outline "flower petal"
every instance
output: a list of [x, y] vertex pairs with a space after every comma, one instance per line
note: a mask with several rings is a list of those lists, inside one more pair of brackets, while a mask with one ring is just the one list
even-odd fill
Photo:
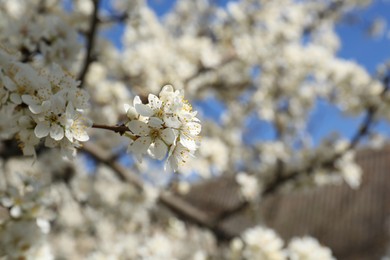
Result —
[[148, 106], [144, 104], [135, 104], [135, 108], [138, 113], [143, 116], [148, 117], [153, 116], [154, 114], [153, 108], [152, 110], [149, 106]]
[[139, 96], [135, 96], [133, 100], [133, 106], [135, 106], [137, 104], [142, 104], [142, 102]]
[[163, 123], [165, 123], [160, 119], [155, 117], [151, 117], [149, 120], [148, 125], [154, 128], [161, 128]]
[[22, 95], [21, 99], [22, 99], [24, 103], [28, 105], [31, 112], [35, 114], [41, 113], [43, 110], [39, 100], [37, 97], [29, 95]]
[[174, 144], [176, 137], [175, 131], [174, 130], [170, 128], [167, 128], [163, 130], [160, 135], [163, 140], [169, 145]]
[[45, 121], [37, 124], [34, 130], [34, 134], [39, 138], [41, 138], [45, 137], [49, 134], [50, 130], [50, 123], [46, 121]]
[[133, 152], [135, 155], [137, 159], [137, 160], [141, 162], [142, 158], [142, 154], [145, 154], [149, 147], [152, 141], [150, 137], [139, 137], [139, 138], [134, 141], [134, 142], [130, 144], [127, 150], [129, 152]]
[[148, 99], [150, 107], [154, 110], [159, 110], [162, 104], [162, 100], [161, 102], [160, 100], [156, 95], [150, 94], [149, 93]]
[[64, 130], [60, 125], [56, 124], [55, 124], [51, 126], [50, 133], [50, 138], [51, 136], [54, 140], [58, 141], [61, 140], [64, 136]]
[[139, 136], [146, 136], [150, 133], [150, 129], [147, 124], [141, 121], [135, 120], [133, 120], [128, 123], [128, 126], [132, 133]]
[[176, 128], [180, 128], [181, 124], [182, 124], [180, 120], [175, 116], [165, 116], [164, 119], [165, 124], [169, 127]]
[[21, 96], [17, 93], [11, 93], [10, 98], [11, 101], [16, 104], [21, 104], [22, 102]]
[[183, 134], [181, 134], [180, 137], [180, 143], [185, 147], [192, 151], [196, 150], [197, 149], [197, 145], [193, 137]]
[[151, 147], [151, 153], [153, 157], [159, 160], [162, 160], [166, 155], [168, 151], [168, 146], [160, 139], [158, 137], [154, 144], [155, 145]]
[[201, 125], [198, 123], [192, 122], [190, 122], [188, 123], [183, 126], [183, 130], [191, 134], [192, 135], [199, 135], [201, 131]]

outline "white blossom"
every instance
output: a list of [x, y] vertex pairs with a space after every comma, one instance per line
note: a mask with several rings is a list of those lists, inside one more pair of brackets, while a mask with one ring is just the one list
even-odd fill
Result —
[[160, 93], [160, 98], [150, 93], [148, 97], [148, 104], [143, 104], [138, 96], [134, 97], [133, 106], [125, 105], [126, 114], [129, 120], [126, 124], [132, 135], [132, 141], [128, 148], [128, 151], [134, 153], [139, 162], [142, 160], [142, 156], [148, 152], [154, 158], [161, 160], [167, 156], [166, 169], [176, 171], [180, 163], [185, 163], [189, 155], [192, 155], [198, 147], [198, 136], [201, 130], [201, 125], [196, 117], [196, 112], [192, 112], [192, 108], [184, 98], [183, 93], [178, 90], [174, 91], [172, 86], [166, 84]]
[[258, 182], [256, 178], [245, 173], [238, 173], [236, 177], [236, 180], [239, 185], [240, 189], [241, 192], [245, 199], [250, 200], [255, 200], [258, 196], [260, 192]]
[[298, 238], [296, 237], [291, 240], [288, 245], [287, 250], [289, 259], [294, 260], [332, 260], [336, 259], [332, 256], [332, 253], [330, 249], [321, 245], [317, 240], [311, 237], [306, 237]]
[[275, 260], [282, 259], [286, 259], [286, 256], [282, 249], [284, 243], [272, 229], [265, 228], [265, 227], [259, 226], [252, 228], [245, 231], [242, 236], [243, 241], [246, 245], [243, 250], [243, 256], [248, 259]]

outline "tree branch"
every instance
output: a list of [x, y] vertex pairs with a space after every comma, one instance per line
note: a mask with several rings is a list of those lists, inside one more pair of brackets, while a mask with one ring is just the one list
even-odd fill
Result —
[[[181, 198], [167, 191], [161, 191], [157, 202], [168, 208], [184, 220], [189, 221], [193, 223], [209, 229], [219, 238], [228, 239], [234, 235], [226, 233], [224, 229], [219, 227], [217, 223], [212, 222], [208, 214], [200, 210]], [[112, 169], [116, 175], [120, 180], [132, 184], [140, 191], [144, 191], [144, 184], [142, 179], [137, 175], [128, 170], [123, 166], [108, 152], [96, 145], [91, 143], [85, 143], [81, 150], [92, 156], [97, 161], [104, 164]]]
[[115, 132], [116, 133], [120, 133], [118, 134], [122, 135], [126, 132], [130, 131], [128, 127], [124, 125], [114, 126], [110, 126], [98, 124], [94, 124], [93, 123], [92, 128], [103, 129]]
[[87, 44], [86, 49], [87, 51], [81, 71], [77, 79], [81, 82], [80, 83], [81, 88], [83, 84], [90, 65], [93, 59], [92, 58], [92, 53], [94, 46], [96, 33], [97, 29], [98, 19], [98, 14], [99, 4], [100, 0], [92, 0], [94, 6], [93, 11], [91, 15], [90, 22], [90, 29], [88, 33], [87, 34]]
[[[347, 148], [340, 152], [336, 153], [330, 158], [325, 160], [318, 164], [314, 164], [309, 165], [306, 169], [299, 169], [292, 172], [287, 175], [277, 178], [267, 186], [263, 193], [263, 196], [270, 194], [287, 182], [296, 178], [301, 174], [305, 173], [309, 174], [313, 172], [315, 168], [326, 168], [333, 167], [335, 161], [343, 156], [347, 152], [352, 150], [356, 148], [359, 143], [364, 136], [369, 133], [370, 128], [374, 122], [375, 116], [379, 108], [379, 105], [372, 105], [367, 108], [366, 116], [355, 134], [352, 138], [350, 143]], [[379, 97], [384, 97], [389, 88], [390, 75], [383, 80], [384, 87]]]
[[[346, 149], [340, 152], [336, 153], [330, 158], [325, 160], [318, 164], [312, 164], [308, 165], [306, 169], [297, 169], [293, 171], [286, 175], [280, 175], [281, 167], [279, 161], [276, 171], [276, 178], [272, 182], [267, 185], [262, 194], [262, 196], [267, 196], [273, 193], [280, 187], [289, 181], [293, 180], [302, 174], [309, 174], [313, 172], [317, 167], [323, 168], [327, 168], [334, 167], [334, 162], [338, 159], [342, 157], [345, 153], [352, 150], [356, 148], [359, 143], [364, 136], [369, 133], [369, 130], [373, 123], [377, 112], [380, 106], [376, 105], [372, 105], [367, 108], [366, 116], [361, 124], [354, 136], [353, 136], [349, 145]], [[236, 207], [218, 218], [218, 221], [222, 221], [237, 213], [241, 212], [249, 207], [251, 205], [247, 202], [243, 202]], [[390, 74], [383, 79], [384, 87], [380, 95], [382, 99], [390, 88]]]

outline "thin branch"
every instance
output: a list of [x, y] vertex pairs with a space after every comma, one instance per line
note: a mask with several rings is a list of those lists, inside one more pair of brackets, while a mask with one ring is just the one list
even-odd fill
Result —
[[[219, 238], [228, 239], [233, 237], [233, 235], [228, 233], [216, 223], [213, 222], [208, 214], [198, 209], [183, 199], [167, 191], [161, 191], [159, 195], [158, 202], [171, 210], [180, 217], [185, 220], [209, 229]], [[122, 181], [132, 184], [140, 191], [144, 191], [144, 182], [139, 176], [128, 170], [125, 167], [118, 163], [116, 159], [108, 152], [96, 145], [91, 143], [85, 143], [81, 149], [93, 157], [97, 161], [104, 164], [112, 169], [118, 178]]]
[[99, 23], [105, 24], [114, 23], [124, 23], [129, 17], [128, 13], [123, 13], [119, 14], [113, 14], [109, 16], [101, 18], [101, 17], [98, 18]]
[[134, 185], [138, 190], [143, 191], [143, 181], [136, 175], [129, 172], [125, 167], [118, 163], [116, 159], [108, 152], [104, 150], [98, 146], [90, 142], [88, 142], [82, 146], [81, 150], [92, 156], [95, 160], [106, 165], [112, 169], [116, 175], [121, 181], [125, 181]]
[[[366, 116], [359, 128], [355, 134], [352, 138], [350, 143], [348, 147], [342, 151], [334, 154], [331, 158], [325, 160], [318, 164], [312, 164], [308, 165], [306, 169], [298, 169], [293, 171], [286, 175], [280, 175], [280, 171], [281, 171], [279, 163], [278, 164], [276, 178], [272, 182], [267, 185], [262, 194], [263, 197], [271, 194], [277, 190], [280, 187], [289, 181], [293, 180], [302, 174], [309, 174], [313, 172], [317, 167], [324, 168], [329, 168], [334, 167], [334, 162], [338, 159], [342, 157], [345, 153], [352, 150], [356, 148], [356, 147], [364, 136], [369, 133], [369, 130], [373, 123], [377, 112], [380, 107], [376, 105], [372, 105], [367, 108]], [[246, 209], [251, 205], [246, 202], [242, 202], [236, 207], [218, 218], [217, 221], [223, 221], [231, 216], [241, 212]], [[382, 99], [390, 88], [390, 75], [384, 78], [383, 81], [384, 87], [380, 95]]]
[[87, 44], [86, 49], [87, 51], [81, 71], [78, 77], [78, 79], [80, 82], [80, 86], [84, 85], [83, 84], [90, 65], [93, 59], [92, 58], [92, 54], [94, 46], [97, 28], [98, 20], [98, 14], [99, 4], [100, 0], [92, 0], [93, 2], [94, 7], [90, 20], [90, 29], [87, 35]]
[[[370, 126], [371, 126], [374, 121], [376, 113], [380, 107], [372, 105], [367, 109], [367, 114], [365, 119], [359, 129], [355, 135], [351, 140], [351, 141], [350, 145], [348, 149], [350, 150], [356, 147], [362, 137], [366, 135], [369, 131]], [[383, 80], [384, 87], [380, 95], [382, 99], [383, 98], [387, 92], [390, 86], [389, 87], [390, 80], [390, 76], [386, 76]]]
[[[290, 180], [294, 179], [298, 176], [303, 173], [309, 174], [314, 171], [315, 168], [326, 168], [333, 167], [335, 161], [343, 156], [347, 152], [352, 150], [356, 148], [359, 143], [369, 132], [370, 128], [374, 122], [375, 117], [379, 107], [378, 105], [372, 105], [367, 108], [366, 116], [355, 134], [352, 138], [350, 143], [348, 147], [342, 151], [334, 154], [331, 158], [325, 160], [318, 164], [313, 164], [309, 165], [306, 169], [302, 169], [296, 170], [292, 172], [287, 175], [277, 178], [267, 186], [263, 193], [263, 196], [271, 193]], [[383, 80], [383, 84], [384, 86], [380, 95], [381, 98], [383, 98], [387, 92], [390, 86], [390, 76], [386, 76]]]
[[98, 124], [94, 124], [93, 123], [92, 128], [103, 129], [115, 132], [116, 133], [120, 133], [118, 134], [122, 135], [126, 132], [130, 131], [128, 127], [124, 125], [114, 126], [110, 126]]

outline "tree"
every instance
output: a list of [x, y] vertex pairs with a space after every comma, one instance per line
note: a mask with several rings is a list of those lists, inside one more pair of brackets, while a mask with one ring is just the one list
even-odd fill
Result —
[[[312, 259], [313, 255], [332, 260], [331, 251], [310, 237], [296, 238], [284, 245], [284, 241], [272, 230], [260, 225], [246, 231], [239, 237], [232, 237], [202, 215], [191, 210], [186, 203], [176, 198], [177, 194], [187, 192], [196, 177], [201, 180], [221, 175], [233, 176], [241, 188], [242, 203], [227, 214], [256, 206], [261, 198], [277, 192], [287, 192], [294, 189], [345, 181], [353, 188], [358, 188], [362, 174], [353, 157], [361, 140], [374, 143], [373, 123], [388, 119], [389, 99], [389, 69], [383, 64], [376, 75], [370, 75], [360, 64], [337, 57], [340, 42], [334, 27], [352, 9], [367, 5], [366, 1], [296, 1], [288, 0], [266, 1], [244, 0], [220, 6], [210, 1], [178, 1], [173, 9], [162, 19], [157, 16], [144, 1], [114, 1], [108, 5], [98, 0], [84, 1], [35, 0], [29, 1], [2, 0], [0, 7], [0, 117], [1, 153], [2, 157], [0, 253], [10, 258], [43, 259], [215, 259]], [[307, 127], [313, 122], [312, 111], [323, 101], [350, 116], [363, 114], [365, 118], [350, 141], [330, 134], [314, 146]], [[250, 125], [253, 121], [272, 128], [273, 138], [259, 141], [261, 130], [249, 136]], [[116, 28], [124, 31], [121, 41], [104, 35]], [[223, 115], [217, 118], [209, 115], [213, 109]], [[191, 104], [195, 104], [204, 113], [197, 114]]]

